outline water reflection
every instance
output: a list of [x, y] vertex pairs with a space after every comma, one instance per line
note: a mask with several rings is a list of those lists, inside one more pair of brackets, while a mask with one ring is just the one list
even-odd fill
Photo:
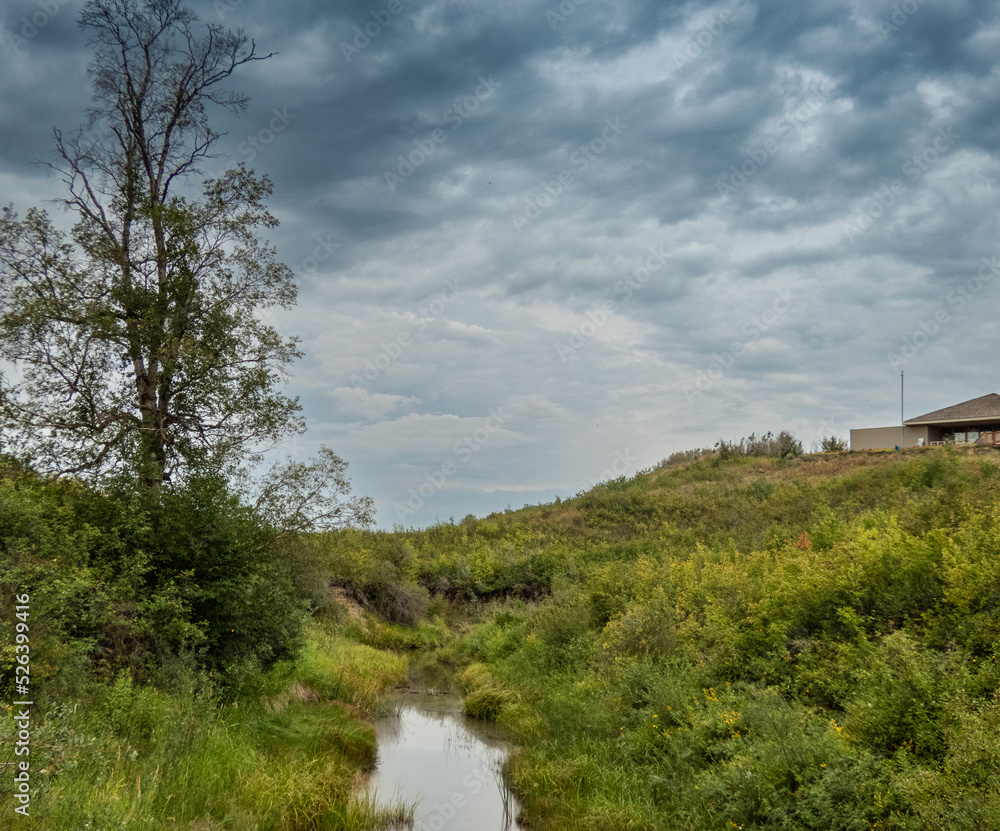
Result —
[[400, 697], [398, 715], [377, 722], [378, 764], [368, 789], [377, 791], [379, 802], [417, 804], [413, 828], [419, 831], [518, 831], [522, 828], [516, 821], [517, 808], [515, 799], [502, 780], [501, 769], [507, 753], [506, 746], [479, 723], [463, 716], [459, 699], [454, 696], [405, 695]]

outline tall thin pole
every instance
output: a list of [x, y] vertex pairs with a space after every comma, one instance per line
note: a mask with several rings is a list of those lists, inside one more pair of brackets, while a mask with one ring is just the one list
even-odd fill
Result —
[[904, 444], [904, 431], [905, 427], [904, 410], [904, 372], [901, 370], [901, 417], [900, 440], [900, 448], [902, 451]]

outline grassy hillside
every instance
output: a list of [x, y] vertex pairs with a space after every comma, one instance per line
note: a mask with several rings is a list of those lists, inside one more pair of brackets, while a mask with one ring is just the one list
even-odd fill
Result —
[[[12, 702], [17, 644], [13, 597], [30, 592], [33, 719], [33, 827], [298, 829], [379, 828], [407, 814], [384, 815], [355, 797], [359, 772], [372, 764], [374, 736], [364, 717], [378, 706], [382, 691], [405, 679], [407, 650], [433, 650], [460, 671], [467, 712], [505, 726], [518, 746], [507, 768], [530, 824], [541, 829], [976, 829], [1000, 828], [1000, 452], [952, 450], [750, 458], [729, 446], [726, 452], [609, 482], [569, 500], [421, 530], [316, 534], [274, 545], [261, 522], [207, 482], [174, 497], [156, 518], [156, 536], [126, 497], [40, 479], [25, 471], [0, 470], [0, 687]], [[0, 718], [0, 752], [10, 754], [18, 730], [12, 710]], [[9, 817], [14, 798], [6, 777], [0, 807]]]
[[388, 606], [407, 598], [441, 615], [460, 606], [474, 615], [453, 654], [465, 665], [466, 709], [508, 727], [520, 746], [509, 771], [531, 821], [547, 829], [899, 829], [1000, 827], [1000, 663], [1000, 453], [945, 450], [907, 454], [839, 454], [792, 459], [710, 458], [607, 483], [569, 501], [396, 534], [345, 532], [316, 542], [331, 571], [356, 595], [381, 595]]

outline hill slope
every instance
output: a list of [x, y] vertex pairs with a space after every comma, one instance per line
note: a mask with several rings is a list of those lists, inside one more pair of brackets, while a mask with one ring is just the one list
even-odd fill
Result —
[[944, 450], [909, 454], [853, 454], [799, 459], [711, 459], [606, 483], [569, 501], [419, 531], [342, 535], [321, 541], [333, 573], [362, 594], [394, 596], [400, 585], [431, 600], [433, 612], [461, 598], [479, 612], [459, 643], [469, 711], [507, 726], [521, 746], [508, 771], [531, 820], [553, 829], [781, 828], [785, 829], [1000, 828], [1000, 668], [995, 655], [1000, 633], [1000, 454]]

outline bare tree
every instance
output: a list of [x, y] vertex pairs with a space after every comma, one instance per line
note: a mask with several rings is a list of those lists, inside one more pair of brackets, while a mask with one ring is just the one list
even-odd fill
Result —
[[261, 320], [261, 309], [293, 306], [297, 294], [291, 273], [257, 231], [278, 224], [264, 205], [271, 183], [240, 165], [216, 179], [204, 181], [199, 193], [182, 192], [220, 138], [207, 121], [212, 106], [240, 113], [248, 99], [223, 88], [238, 67], [264, 58], [244, 34], [208, 24], [195, 32], [196, 17], [177, 0], [87, 0], [79, 24], [91, 35], [94, 102], [84, 129], [71, 138], [55, 132], [59, 169], [68, 191], [63, 203], [78, 219], [69, 238], [58, 232], [44, 212], [32, 208], [22, 219], [8, 206], [0, 217], [0, 354], [17, 367], [13, 381], [0, 387], [8, 447], [44, 469], [76, 473], [126, 469], [134, 473], [153, 503], [172, 472], [189, 466], [251, 458], [263, 448], [303, 428], [298, 403], [280, 392], [284, 371], [299, 354], [296, 338], [285, 338]]

